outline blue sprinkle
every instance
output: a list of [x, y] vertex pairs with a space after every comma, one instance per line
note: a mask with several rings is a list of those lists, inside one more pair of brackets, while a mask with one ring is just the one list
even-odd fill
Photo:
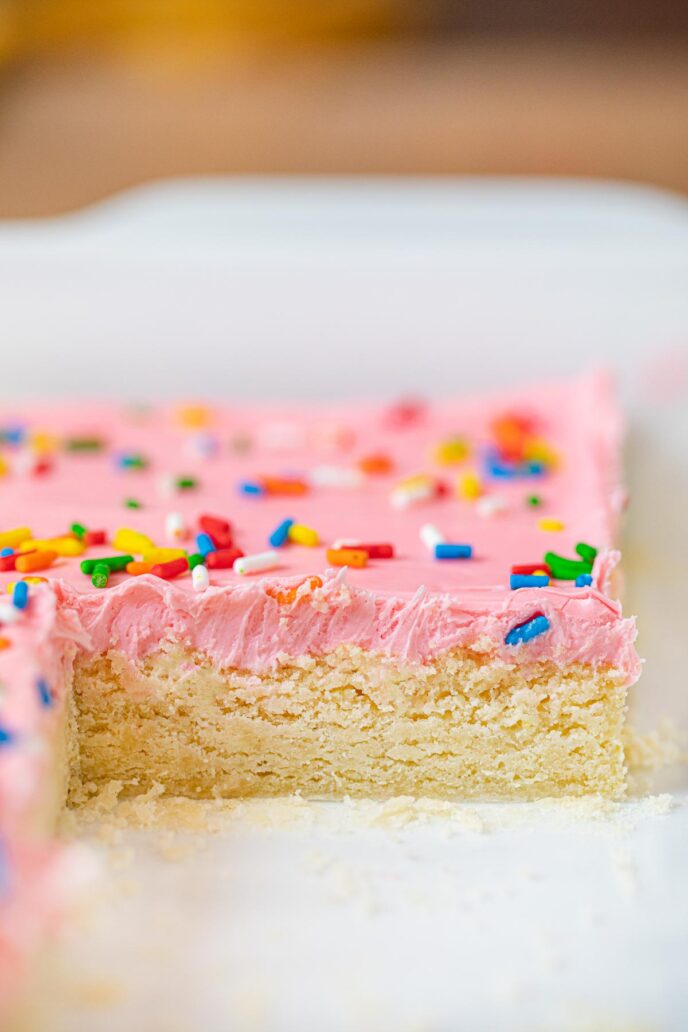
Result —
[[14, 742], [15, 738], [14, 734], [7, 729], [0, 725], [0, 747], [7, 745], [10, 745]]
[[115, 463], [119, 468], [126, 469], [142, 469], [147, 465], [146, 461], [139, 455], [127, 453], [120, 453], [115, 456]]
[[289, 536], [289, 529], [294, 523], [294, 519], [284, 519], [280, 525], [275, 527], [268, 539], [267, 539], [272, 548], [282, 548]]
[[508, 645], [516, 645], [523, 642], [527, 642], [549, 630], [551, 625], [548, 619], [544, 615], [540, 615], [512, 628], [505, 637], [505, 643]]
[[198, 551], [204, 556], [208, 555], [211, 552], [216, 551], [216, 547], [211, 538], [207, 533], [199, 533], [196, 537], [196, 543]]
[[244, 494], [258, 496], [265, 494], [265, 490], [262, 485], [256, 482], [243, 482], [238, 485], [239, 492]]
[[485, 454], [484, 458], [486, 474], [494, 478], [518, 478], [541, 477], [547, 473], [547, 467], [542, 463], [533, 461], [516, 463], [504, 460], [500, 456], [495, 450], [489, 449]]
[[2, 548], [0, 551], [0, 557], [5, 557], [14, 554], [14, 550], [12, 548], [6, 547], [8, 548]]
[[485, 467], [487, 475], [497, 478], [513, 478], [516, 474], [516, 466], [512, 463], [502, 461], [494, 451], [487, 451], [485, 458]]
[[25, 581], [18, 581], [15, 585], [13, 591], [13, 603], [16, 608], [22, 610], [26, 608], [28, 602], [29, 586]]
[[287, 540], [290, 527], [294, 524], [294, 520], [288, 518], [278, 525], [269, 536], [268, 541], [272, 548], [276, 548], [281, 547]]
[[471, 558], [472, 554], [472, 546], [463, 544], [442, 543], [435, 545], [434, 554], [436, 559], [456, 559]]
[[26, 435], [26, 431], [25, 427], [16, 425], [3, 428], [0, 432], [0, 440], [7, 444], [20, 445], [24, 440]]
[[592, 576], [589, 574], [581, 574], [576, 577], [575, 582], [575, 587], [586, 587], [592, 585]]
[[43, 678], [38, 678], [36, 684], [40, 699], [41, 702], [44, 707], [52, 707], [53, 699], [48, 682]]
[[527, 575], [511, 574], [510, 579], [510, 588], [513, 590], [526, 587], [548, 587], [550, 580], [547, 575]]

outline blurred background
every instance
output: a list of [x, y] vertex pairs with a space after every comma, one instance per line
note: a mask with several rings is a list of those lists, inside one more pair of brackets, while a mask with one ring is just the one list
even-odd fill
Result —
[[688, 4], [678, 0], [307, 0], [0, 0], [0, 217], [45, 215], [70, 210], [129, 186], [160, 177], [199, 173], [512, 173], [611, 177], [688, 190]]

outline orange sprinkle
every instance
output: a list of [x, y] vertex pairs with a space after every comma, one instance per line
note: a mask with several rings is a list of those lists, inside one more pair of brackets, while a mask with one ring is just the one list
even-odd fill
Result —
[[351, 548], [342, 548], [340, 549], [328, 549], [326, 555], [327, 562], [335, 566], [347, 566], [356, 568], [360, 568], [366, 566], [368, 559], [368, 553], [362, 550]]
[[194, 430], [206, 428], [212, 421], [212, 413], [210, 409], [205, 406], [197, 404], [188, 404], [178, 408], [177, 415], [179, 421], [185, 428]]
[[19, 555], [16, 560], [15, 565], [15, 569], [21, 572], [26, 573], [48, 568], [52, 565], [57, 557], [58, 553], [54, 551], [46, 550], [41, 550], [33, 552]]
[[316, 590], [322, 587], [322, 581], [320, 577], [316, 576], [306, 577], [296, 585], [286, 589], [280, 589], [269, 587], [266, 588], [266, 593], [275, 599], [281, 605], [289, 605], [295, 602], [299, 593], [303, 599], [307, 593], [302, 591], [304, 585], [308, 585], [308, 593], [312, 593]]
[[364, 473], [371, 475], [382, 475], [387, 474], [393, 471], [394, 464], [391, 458], [387, 455], [383, 453], [375, 453], [361, 458], [358, 463], [358, 468]]
[[268, 494], [291, 495], [302, 495], [308, 492], [309, 487], [307, 483], [301, 480], [293, 479], [270, 477], [262, 477], [260, 481], [265, 490]]
[[0, 639], [0, 650], [3, 650], [9, 648], [11, 644], [11, 640], [6, 637], [2, 636]]
[[517, 414], [506, 413], [492, 421], [491, 428], [494, 437], [499, 446], [502, 457], [516, 461], [520, 460], [523, 456], [524, 445], [532, 428], [529, 420]]
[[136, 576], [148, 573], [152, 568], [154, 564], [153, 562], [139, 561], [132, 561], [126, 565], [126, 572], [132, 575]]

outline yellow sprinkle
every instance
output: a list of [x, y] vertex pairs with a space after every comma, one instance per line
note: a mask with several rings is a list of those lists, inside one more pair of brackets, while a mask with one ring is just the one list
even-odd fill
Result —
[[125, 553], [133, 553], [142, 554], [150, 551], [156, 548], [154, 542], [146, 535], [140, 532], [130, 528], [119, 528], [113, 538], [112, 543], [115, 548], [120, 550]]
[[456, 438], [452, 438], [441, 442], [434, 447], [433, 454], [433, 458], [435, 462], [441, 465], [453, 465], [464, 461], [468, 458], [470, 451], [468, 444], [464, 439]]
[[564, 524], [561, 520], [554, 518], [540, 518], [537, 524], [538, 528], [543, 531], [559, 532], [564, 530]]
[[179, 548], [162, 548], [156, 548], [148, 549], [142, 552], [143, 561], [153, 563], [161, 563], [188, 556], [186, 550]]
[[319, 537], [316, 531], [309, 527], [299, 524], [292, 524], [288, 533], [289, 540], [298, 544], [311, 547], [319, 545]]
[[30, 440], [31, 447], [35, 453], [42, 455], [49, 454], [55, 452], [59, 445], [58, 438], [48, 432], [38, 431], [31, 435]]
[[[47, 577], [35, 576], [28, 575], [21, 578], [21, 580], [29, 584], [48, 583]], [[12, 594], [16, 583], [14, 581], [7, 584], [7, 593]]]
[[13, 529], [0, 533], [0, 548], [17, 548], [25, 541], [32, 538], [32, 531], [26, 527], [22, 527]]
[[551, 469], [555, 468], [559, 462], [559, 457], [555, 450], [543, 439], [539, 438], [529, 438], [526, 442], [524, 448], [524, 459], [529, 462], [534, 462], [541, 463]]
[[433, 483], [433, 479], [429, 474], [421, 473], [405, 477], [396, 483], [395, 487], [404, 490], [414, 490], [417, 488], [430, 487]]
[[31, 539], [23, 541], [19, 547], [19, 551], [23, 552], [35, 550], [42, 551], [55, 551], [59, 556], [68, 557], [72, 557], [82, 555], [86, 548], [84, 542], [76, 538], [66, 536], [50, 539]]
[[181, 407], [177, 413], [179, 421], [182, 425], [188, 429], [201, 429], [208, 426], [211, 421], [211, 412], [207, 407], [199, 405], [187, 405]]
[[483, 491], [482, 485], [479, 476], [473, 471], [467, 471], [458, 478], [457, 485], [457, 492], [460, 497], [467, 500], [474, 500], [480, 497]]
[[9, 470], [9, 466], [5, 460], [1, 455], [0, 457], [0, 476], [3, 476], [7, 474]]

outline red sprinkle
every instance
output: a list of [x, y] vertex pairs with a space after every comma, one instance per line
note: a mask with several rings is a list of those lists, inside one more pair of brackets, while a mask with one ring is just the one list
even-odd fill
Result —
[[416, 424], [423, 419], [426, 410], [426, 406], [424, 402], [418, 399], [410, 398], [405, 399], [401, 399], [390, 407], [385, 414], [385, 421], [387, 425], [396, 428], [402, 428]]
[[215, 569], [230, 568], [236, 559], [241, 557], [245, 554], [240, 550], [236, 548], [221, 548], [207, 554], [205, 558], [205, 562], [209, 569]]
[[84, 535], [83, 540], [87, 547], [103, 544], [106, 542], [106, 534], [105, 530], [90, 530]]
[[150, 570], [150, 574], [166, 579], [171, 579], [190, 569], [187, 557], [181, 557], [170, 561], [153, 565]]
[[541, 571], [548, 576], [551, 576], [551, 572], [547, 563], [544, 562], [534, 563], [515, 565], [511, 567], [511, 574], [528, 575], [526, 576], [532, 575], [537, 571]]
[[202, 531], [208, 535], [217, 549], [222, 549], [231, 548], [233, 544], [233, 535], [231, 525], [228, 521], [222, 518], [206, 514], [199, 516], [199, 525]]
[[357, 543], [354, 547], [357, 550], [366, 552], [369, 558], [374, 559], [389, 559], [394, 557], [394, 545], [387, 543], [375, 543], [371, 544], [365, 543], [361, 544]]
[[210, 534], [216, 531], [223, 533], [231, 533], [231, 524], [224, 518], [207, 514], [203, 514], [199, 516], [199, 525], [203, 531]]
[[231, 531], [226, 533], [212, 532], [207, 532], [217, 550], [231, 549], [234, 545], [233, 536]]

